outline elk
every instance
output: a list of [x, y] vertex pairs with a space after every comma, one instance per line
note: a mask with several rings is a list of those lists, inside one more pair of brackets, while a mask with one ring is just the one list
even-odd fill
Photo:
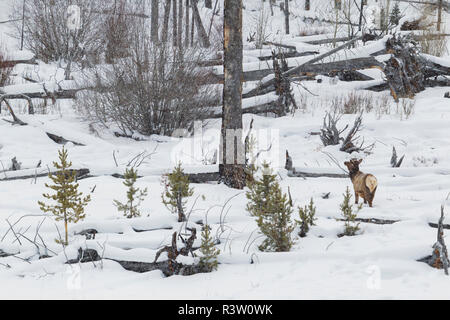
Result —
[[354, 187], [355, 197], [355, 203], [358, 204], [360, 195], [364, 200], [365, 205], [367, 202], [371, 208], [375, 194], [378, 185], [377, 180], [372, 174], [365, 174], [359, 170], [359, 166], [363, 160], [353, 159], [344, 163], [349, 170], [349, 174]]

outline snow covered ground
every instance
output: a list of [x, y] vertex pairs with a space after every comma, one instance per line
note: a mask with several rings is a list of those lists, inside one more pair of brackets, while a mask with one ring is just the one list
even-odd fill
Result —
[[[115, 137], [112, 132], [98, 128], [94, 133], [72, 108], [72, 101], [64, 100], [49, 108], [48, 114], [27, 115], [19, 111], [24, 105], [14, 105], [20, 118], [29, 126], [15, 126], [0, 120], [0, 161], [6, 168], [15, 156], [31, 174], [45, 172], [55, 159], [60, 146], [48, 138], [46, 131], [80, 143], [86, 146], [65, 145], [75, 168], [89, 168], [93, 177], [79, 181], [81, 190], [92, 197], [83, 222], [70, 225], [70, 245], [64, 252], [54, 240], [63, 226], [48, 216], [42, 216], [37, 201], [42, 199], [48, 178], [7, 181], [1, 179], [13, 177], [13, 173], [0, 171], [0, 252], [16, 255], [0, 258], [0, 298], [113, 299], [424, 299], [450, 299], [450, 277], [418, 260], [431, 254], [437, 231], [427, 224], [438, 221], [441, 203], [450, 213], [450, 100], [443, 98], [449, 88], [429, 88], [416, 96], [414, 112], [407, 118], [389, 97], [390, 112], [365, 113], [363, 135], [368, 143], [375, 143], [374, 153], [354, 155], [364, 159], [360, 170], [376, 175], [379, 185], [372, 209], [366, 206], [357, 214], [361, 218], [377, 218], [400, 221], [391, 225], [361, 224], [362, 234], [352, 237], [337, 237], [343, 230], [343, 223], [335, 220], [340, 217], [339, 207], [346, 187], [353, 188], [350, 179], [322, 178], [313, 179], [291, 178], [284, 169], [285, 149], [289, 151], [298, 170], [341, 172], [325, 153], [332, 154], [342, 165], [351, 155], [340, 152], [338, 147], [323, 147], [319, 136], [310, 134], [320, 130], [325, 112], [329, 110], [333, 97], [346, 95], [361, 86], [358, 82], [348, 83], [324, 77], [322, 83], [310, 81], [293, 87], [296, 99], [303, 108], [292, 115], [281, 118], [244, 115], [244, 126], [247, 130], [251, 120], [262, 144], [274, 144], [270, 154], [266, 154], [279, 174], [283, 191], [290, 189], [295, 205], [304, 206], [313, 196], [317, 209], [317, 221], [307, 238], [298, 238], [290, 253], [261, 253], [257, 248], [259, 241], [255, 220], [245, 210], [246, 202], [245, 191], [234, 190], [218, 184], [194, 184], [195, 193], [187, 205], [191, 212], [190, 225], [207, 218], [220, 242], [219, 268], [217, 272], [186, 277], [176, 276], [165, 278], [160, 271], [139, 274], [127, 271], [109, 258], [130, 261], [152, 262], [158, 249], [169, 243], [173, 232], [185, 229], [161, 202], [162, 185], [161, 175], [170, 171], [179, 159], [188, 173], [216, 171], [218, 166], [204, 163], [218, 147], [219, 120], [209, 121], [202, 140], [197, 137], [182, 139], [152, 136], [143, 141]], [[148, 187], [149, 195], [141, 206], [142, 218], [125, 220], [113, 206], [113, 199], [123, 200], [126, 192], [121, 180], [113, 177], [113, 173], [122, 173], [130, 159], [145, 151], [153, 153], [139, 169], [138, 187]], [[18, 221], [14, 228], [33, 239], [40, 224], [39, 234], [48, 247], [50, 258], [39, 260], [34, 245], [23, 238], [18, 241], [7, 225]], [[64, 261], [75, 258], [79, 247], [99, 249], [105, 259], [101, 262], [69, 266]], [[282, 34], [284, 21], [278, 9], [270, 24], [272, 34]], [[42, 65], [39, 72], [44, 82], [62, 71], [51, 65]], [[400, 156], [406, 154], [402, 168], [391, 168], [389, 163], [394, 145]], [[251, 8], [256, 6], [256, 1], [248, 1], [245, 16], [244, 34], [251, 29]], [[99, 231], [95, 240], [87, 240], [77, 232], [92, 228]], [[343, 116], [341, 124], [354, 122], [355, 114]], [[386, 93], [366, 93], [373, 95], [375, 101], [381, 101]], [[17, 49], [15, 40], [8, 38], [7, 45], [13, 50]], [[302, 15], [301, 6], [293, 5], [294, 15]], [[379, 70], [364, 71], [379, 80]], [[0, 8], [6, 8], [9, 1], [1, 0]], [[2, 109], [2, 118], [9, 119], [8, 113]], [[17, 66], [15, 70], [21, 73], [26, 66]], [[292, 41], [300, 45], [295, 32]], [[321, 199], [325, 193], [330, 193], [329, 199]], [[300, 29], [309, 26], [298, 22]], [[41, 161], [41, 169], [33, 169]], [[443, 60], [450, 61], [448, 54]]]

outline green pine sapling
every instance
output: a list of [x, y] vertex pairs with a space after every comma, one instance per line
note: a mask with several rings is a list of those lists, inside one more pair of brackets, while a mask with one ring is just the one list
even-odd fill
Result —
[[357, 213], [362, 209], [362, 205], [358, 206], [357, 212], [355, 213], [353, 211], [353, 207], [351, 201], [352, 195], [348, 186], [344, 195], [343, 193], [344, 199], [343, 203], [340, 206], [341, 213], [344, 219], [345, 223], [345, 229], [343, 235], [348, 236], [355, 236], [360, 229], [359, 227], [359, 223], [356, 224]]
[[147, 188], [140, 190], [140, 188], [136, 188], [135, 184], [137, 180], [137, 171], [133, 168], [127, 168], [124, 175], [125, 180], [123, 184], [128, 187], [127, 196], [127, 203], [122, 203], [114, 199], [114, 205], [117, 207], [118, 211], [123, 212], [124, 216], [130, 219], [141, 215], [139, 208], [142, 202], [146, 197], [148, 192]]
[[183, 222], [187, 220], [185, 213], [186, 209], [185, 207], [187, 202], [184, 198], [191, 197], [194, 193], [193, 188], [190, 187], [189, 177], [185, 175], [180, 162], [169, 175], [165, 175], [163, 178], [163, 181], [165, 189], [162, 195], [162, 201], [165, 206], [173, 213], [178, 214], [178, 222]]
[[65, 229], [65, 239], [63, 243], [62, 239], [56, 241], [64, 245], [68, 245], [68, 223], [76, 223], [85, 218], [84, 209], [91, 200], [90, 195], [83, 198], [83, 193], [78, 191], [79, 184], [77, 182], [76, 171], [70, 169], [72, 165], [72, 162], [68, 161], [68, 151], [63, 147], [61, 151], [58, 151], [59, 159], [60, 162], [53, 162], [54, 167], [59, 171], [53, 174], [49, 172], [49, 177], [54, 184], [52, 185], [46, 184], [44, 185], [57, 193], [52, 195], [48, 194], [43, 194], [44, 198], [54, 201], [56, 204], [48, 205], [41, 201], [38, 202], [41, 210], [46, 213], [50, 212], [55, 215], [57, 221], [64, 221]]
[[211, 229], [209, 225], [205, 224], [202, 231], [202, 238], [200, 250], [201, 254], [199, 265], [202, 271], [207, 272], [211, 272], [217, 270], [218, 264], [217, 257], [220, 253], [220, 250], [215, 247], [215, 243], [211, 235]]
[[252, 216], [256, 217], [256, 221], [261, 233], [265, 236], [265, 241], [258, 247], [262, 251], [286, 252], [290, 250], [293, 244], [291, 234], [294, 229], [295, 224], [291, 222], [292, 207], [286, 195], [282, 191], [277, 179], [277, 175], [274, 175], [268, 164], [264, 162], [263, 167], [263, 176], [254, 180], [249, 186], [249, 190], [246, 194], [248, 201], [247, 210]]
[[299, 214], [299, 220], [296, 220], [296, 223], [300, 226], [300, 230], [299, 235], [302, 238], [306, 237], [308, 232], [309, 232], [311, 226], [315, 226], [314, 222], [318, 219], [315, 218], [316, 208], [314, 205], [313, 197], [308, 205], [303, 208], [298, 206]]

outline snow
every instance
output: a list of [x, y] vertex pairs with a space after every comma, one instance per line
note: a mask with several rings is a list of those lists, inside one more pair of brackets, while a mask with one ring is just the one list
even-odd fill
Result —
[[[449, 133], [450, 101], [442, 97], [449, 87], [428, 88], [416, 96], [414, 111], [408, 119], [401, 111], [402, 106], [388, 97], [389, 112], [374, 111], [364, 114], [362, 137], [376, 145], [372, 154], [344, 154], [336, 147], [323, 147], [319, 137], [310, 133], [320, 131], [325, 112], [330, 110], [332, 98], [355, 92], [372, 95], [376, 102], [387, 94], [364, 91], [366, 87], [382, 83], [381, 71], [370, 69], [362, 72], [376, 79], [370, 81], [342, 82], [322, 76], [323, 82], [307, 81], [292, 87], [297, 102], [305, 102], [295, 114], [280, 118], [244, 115], [244, 132], [248, 131], [251, 119], [262, 150], [272, 143], [274, 149], [261, 155], [270, 160], [279, 176], [281, 186], [286, 193], [290, 189], [295, 206], [304, 206], [313, 196], [317, 209], [317, 222], [306, 238], [295, 237], [295, 245], [290, 253], [261, 253], [257, 248], [259, 243], [256, 222], [246, 211], [245, 191], [230, 189], [218, 183], [194, 184], [195, 194], [187, 201], [190, 217], [188, 225], [179, 222], [160, 201], [164, 187], [160, 178], [182, 160], [185, 172], [194, 173], [218, 171], [218, 164], [204, 163], [219, 147], [220, 120], [208, 121], [202, 137], [176, 138], [153, 136], [141, 141], [114, 137], [112, 130], [94, 126], [97, 136], [75, 111], [71, 100], [58, 100], [54, 113], [30, 115], [21, 112], [21, 102], [11, 102], [17, 114], [29, 126], [15, 126], [0, 120], [0, 201], [0, 252], [18, 255], [0, 258], [0, 298], [117, 299], [420, 299], [450, 299], [449, 280], [444, 273], [417, 261], [431, 253], [437, 230], [429, 227], [428, 223], [438, 221], [442, 203], [450, 213], [450, 138]], [[86, 220], [69, 226], [70, 244], [65, 251], [55, 242], [63, 228], [63, 224], [40, 212], [37, 201], [42, 200], [48, 178], [6, 181], [2, 178], [46, 172], [56, 158], [60, 146], [47, 137], [46, 131], [80, 143], [86, 146], [66, 145], [74, 168], [89, 168], [93, 177], [79, 181], [82, 193], [91, 195], [92, 201], [86, 208]], [[124, 270], [115, 260], [153, 262], [157, 251], [170, 243], [173, 231], [185, 233], [187, 227], [202, 228], [197, 223], [206, 219], [213, 229], [212, 235], [220, 239], [219, 269], [214, 273], [165, 278], [160, 271], [139, 274]], [[339, 209], [346, 186], [353, 188], [350, 179], [323, 178], [307, 179], [289, 177], [284, 167], [286, 149], [292, 157], [297, 170], [305, 172], [343, 173], [326, 154], [332, 155], [341, 164], [352, 157], [364, 158], [360, 170], [376, 175], [379, 185], [372, 209], [364, 205], [357, 217], [400, 220], [392, 225], [361, 224], [362, 233], [354, 237], [337, 237], [343, 230]], [[139, 167], [137, 187], [148, 188], [149, 194], [141, 206], [141, 218], [124, 219], [113, 205], [113, 199], [124, 200], [127, 188], [111, 174], [123, 173], [129, 161], [143, 151], [152, 152], [156, 152]], [[64, 73], [58, 66], [41, 64], [31, 68], [48, 89], [71, 88], [73, 81], [62, 82]], [[7, 224], [18, 222], [14, 228], [34, 239], [37, 226], [42, 222], [39, 232], [49, 250], [40, 249], [40, 253], [53, 256], [39, 261], [35, 245], [24, 239], [18, 242]], [[97, 249], [104, 261], [70, 266], [64, 262], [77, 257], [79, 248]], [[294, 36], [281, 39], [299, 50], [319, 49], [322, 54], [330, 47], [304, 45], [305, 39], [321, 39], [329, 35]], [[19, 79], [3, 90], [9, 93], [42, 91], [42, 84], [28, 84]], [[365, 57], [379, 50], [384, 39], [347, 51], [352, 57]], [[257, 70], [267, 63], [254, 60], [260, 53], [266, 55], [270, 48], [247, 51], [246, 70]], [[278, 9], [269, 27], [273, 34], [282, 34], [284, 21]], [[244, 100], [243, 107], [274, 101], [273, 93]], [[389, 164], [394, 145], [399, 156], [406, 155], [402, 168], [391, 168]], [[251, 11], [261, 1], [249, 1], [244, 16], [244, 32], [248, 31]], [[2, 172], [16, 156], [23, 169], [19, 172]], [[78, 233], [88, 229], [98, 230], [95, 239], [88, 240]], [[311, 56], [288, 59], [289, 66], [294, 66], [310, 60]], [[434, 58], [426, 58], [449, 67], [449, 57]], [[352, 124], [355, 114], [343, 116], [340, 125]], [[293, 5], [294, 14], [299, 15], [306, 12]], [[15, 66], [15, 72], [27, 71], [27, 66]], [[181, 258], [180, 262], [193, 264], [193, 258]], [[9, 113], [2, 109], [1, 118], [10, 119]], [[1, 0], [0, 8], [7, 8], [7, 1]], [[17, 50], [17, 43], [12, 41], [11, 50]], [[349, 57], [333, 56], [334, 61]], [[329, 199], [322, 199], [324, 193], [330, 193]], [[35, 168], [39, 161], [43, 161], [40, 169]], [[193, 247], [200, 244], [199, 236]], [[167, 257], [162, 253], [159, 262]]]

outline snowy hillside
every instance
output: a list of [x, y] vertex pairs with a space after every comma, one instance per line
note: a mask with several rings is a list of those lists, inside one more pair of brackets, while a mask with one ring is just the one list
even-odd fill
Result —
[[[450, 100], [444, 97], [450, 86], [427, 87], [410, 99], [402, 99], [397, 104], [388, 90], [369, 91], [364, 89], [385, 83], [385, 76], [379, 67], [357, 69], [363, 81], [345, 81], [336, 74], [314, 74], [313, 79], [295, 79], [290, 83], [298, 109], [281, 117], [263, 113], [243, 115], [244, 133], [248, 133], [251, 121], [261, 158], [270, 161], [283, 191], [291, 195], [294, 207], [292, 219], [298, 219], [298, 206], [305, 207], [313, 197], [316, 208], [316, 221], [306, 237], [300, 239], [298, 225], [292, 234], [294, 244], [290, 252], [262, 252], [258, 248], [262, 241], [255, 218], [247, 211], [246, 190], [235, 190], [217, 182], [193, 183], [194, 193], [186, 203], [188, 222], [179, 222], [160, 200], [164, 189], [163, 175], [170, 173], [180, 160], [184, 170], [188, 174], [217, 172], [219, 168], [216, 159], [220, 141], [221, 119], [217, 116], [199, 123], [193, 136], [181, 138], [132, 132], [133, 138], [118, 136], [115, 123], [108, 128], [81, 117], [79, 99], [33, 99], [35, 114], [29, 114], [27, 99], [7, 99], [18, 118], [27, 125], [11, 125], [13, 120], [5, 102], [1, 103], [0, 127], [0, 298], [123, 299], [450, 299], [450, 279], [443, 271], [418, 261], [432, 254], [438, 230], [429, 224], [437, 224], [442, 204], [446, 214], [450, 214]], [[311, 0], [311, 10], [304, 11], [304, 0], [290, 1], [290, 35], [285, 35], [285, 17], [277, 0], [272, 17], [268, 1], [245, 0], [243, 16], [244, 72], [272, 70], [272, 61], [258, 59], [278, 49], [267, 42], [292, 46], [297, 54], [287, 58], [288, 68], [299, 66], [343, 43], [318, 44], [314, 41], [348, 36], [347, 27], [309, 20], [304, 17], [331, 20], [335, 17], [331, 0]], [[170, 244], [173, 232], [189, 237], [188, 228], [196, 228], [199, 235], [206, 221], [219, 251], [217, 271], [186, 276], [176, 275], [167, 277], [159, 270], [140, 273], [126, 270], [120, 262], [153, 263], [159, 250]], [[52, 181], [46, 175], [53, 167], [62, 145], [49, 138], [49, 134], [63, 138], [74, 169], [88, 169], [90, 173], [79, 180], [80, 191], [93, 198], [86, 208], [85, 220], [69, 224], [69, 244], [64, 247], [54, 239], [60, 239], [64, 229], [64, 221], [56, 221], [51, 213], [43, 213], [38, 206]], [[353, 192], [352, 180], [342, 177], [296, 177], [285, 169], [287, 149], [297, 172], [343, 174], [344, 162], [354, 158], [362, 158], [361, 171], [375, 175], [379, 183], [372, 208], [365, 204], [357, 215], [362, 221], [357, 235], [340, 237], [344, 229], [340, 208], [347, 187]], [[36, 59], [35, 64], [19, 63], [13, 67], [10, 83], [0, 89], [2, 94], [58, 93], [78, 88], [82, 70], [74, 69], [71, 80], [65, 80], [65, 70], [60, 63]], [[340, 145], [324, 146], [320, 137], [325, 115], [335, 106], [342, 107], [352, 94], [371, 106], [364, 108], [362, 130], [358, 134], [366, 145], [374, 144], [371, 152], [348, 153], [340, 151]], [[141, 218], [126, 219], [113, 204], [113, 200], [126, 200], [126, 189], [120, 177], [128, 167], [139, 162], [137, 188], [148, 188], [148, 195], [140, 206]], [[384, 49], [390, 35], [329, 55], [321, 63], [334, 63], [351, 59], [372, 59], [380, 64], [389, 59], [391, 53], [375, 54]], [[13, 37], [12, 23], [0, 23], [1, 40], [10, 60], [31, 60], [35, 56], [29, 49], [20, 50], [20, 40]], [[244, 109], [274, 101], [277, 97], [273, 91], [262, 95], [242, 99]], [[411, 21], [421, 13], [421, 6], [399, 2], [403, 21]], [[65, 262], [77, 259], [80, 250], [94, 249], [102, 257], [98, 261], [70, 264]], [[271, 71], [243, 84], [244, 95], [274, 75]], [[0, 0], [0, 21], [11, 20], [13, 0]], [[265, 45], [257, 49], [251, 38], [261, 24], [265, 18]], [[440, 57], [428, 56], [429, 60], [450, 70], [450, 40], [445, 53]], [[352, 126], [359, 112], [343, 112], [338, 127]], [[212, 10], [204, 7], [204, 1], [198, 1], [200, 14], [208, 30]], [[405, 159], [398, 169], [390, 165], [393, 147]], [[450, 12], [443, 10], [443, 28], [450, 29]], [[217, 65], [211, 67], [217, 76], [223, 74], [223, 66]], [[222, 111], [219, 104], [209, 106], [215, 115]], [[13, 157], [20, 163], [20, 170], [12, 170]], [[384, 224], [368, 223], [367, 219], [390, 221]], [[186, 265], [196, 260], [189, 256], [181, 258]], [[84, 235], [85, 230], [96, 230], [94, 237]], [[202, 238], [198, 235], [193, 247], [200, 247]], [[220, 47], [208, 59], [221, 56]], [[450, 82], [447, 75], [435, 79]], [[368, 0], [370, 6], [376, 6], [378, 2]], [[158, 261], [168, 259], [164, 252]]]

